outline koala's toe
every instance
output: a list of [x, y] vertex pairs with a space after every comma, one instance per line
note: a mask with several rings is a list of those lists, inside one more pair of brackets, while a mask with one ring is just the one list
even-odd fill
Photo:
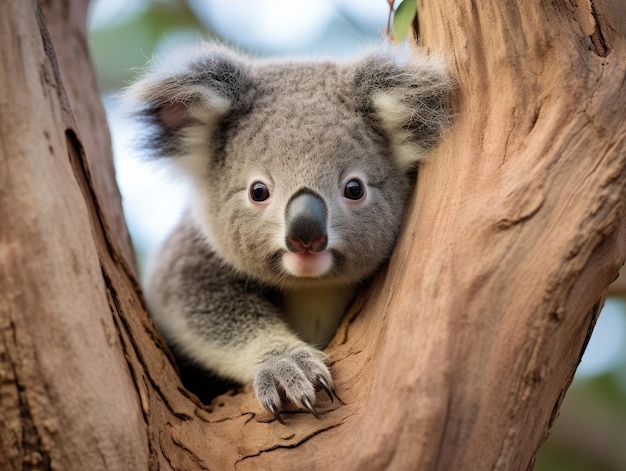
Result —
[[263, 407], [271, 413], [282, 423], [284, 423], [279, 415], [282, 401], [277, 386], [278, 386], [270, 369], [260, 369], [255, 378], [253, 385], [256, 394]]

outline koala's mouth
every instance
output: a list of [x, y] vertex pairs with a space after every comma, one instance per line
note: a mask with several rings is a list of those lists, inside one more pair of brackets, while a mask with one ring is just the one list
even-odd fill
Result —
[[297, 253], [286, 251], [282, 254], [282, 265], [285, 270], [293, 276], [301, 278], [311, 278], [324, 276], [331, 270], [333, 263], [333, 253], [329, 250], [325, 250], [321, 252], [315, 252], [304, 251]]

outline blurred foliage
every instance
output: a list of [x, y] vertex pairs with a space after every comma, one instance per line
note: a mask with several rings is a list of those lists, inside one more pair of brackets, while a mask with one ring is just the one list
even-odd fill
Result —
[[550, 437], [540, 451], [535, 468], [536, 471], [621, 471], [626, 470], [626, 387], [624, 379], [626, 375], [626, 363], [617, 368], [589, 378], [576, 379], [568, 391], [561, 408], [560, 415], [552, 429]]
[[91, 28], [89, 42], [98, 75], [100, 91], [104, 93], [116, 90], [131, 80], [135, 75], [134, 71], [138, 64], [145, 64], [167, 33], [170, 36], [180, 33], [188, 35], [193, 39], [196, 34], [206, 38], [212, 36], [200, 22], [184, 0], [158, 0], [145, 3], [144, 8], [138, 8], [134, 14], [119, 14], [120, 18], [114, 18], [102, 27]]
[[416, 0], [403, 0], [398, 4], [393, 17], [393, 40], [398, 43], [403, 41], [407, 36], [410, 28], [417, 16], [417, 4]]
[[[546, 443], [541, 449], [535, 467], [536, 471], [626, 471], [626, 359], [622, 358], [617, 367], [592, 377], [575, 379], [564, 400], [557, 420]], [[198, 37], [206, 38], [215, 37], [197, 18], [184, 0], [153, 0], [144, 2], [130, 14], [122, 13], [105, 24], [100, 24], [90, 31], [90, 46], [99, 77], [99, 84], [103, 93], [115, 91], [130, 81], [135, 75], [134, 69], [139, 64], [144, 64], [160, 46], [165, 38], [183, 34], [192, 42]], [[402, 0], [397, 7], [393, 24], [395, 39], [405, 38], [416, 15], [416, 0]], [[622, 314], [626, 317], [626, 307]], [[304, 5], [303, 14], [307, 13]]]

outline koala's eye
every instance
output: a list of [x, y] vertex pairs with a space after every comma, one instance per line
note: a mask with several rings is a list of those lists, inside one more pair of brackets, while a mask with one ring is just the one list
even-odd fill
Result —
[[256, 202], [262, 202], [268, 199], [270, 195], [269, 191], [267, 187], [264, 183], [260, 182], [256, 182], [251, 185], [249, 193], [251, 199]]
[[364, 185], [361, 181], [357, 179], [353, 179], [348, 182], [345, 187], [344, 194], [345, 197], [352, 200], [357, 200], [362, 198], [364, 194]]

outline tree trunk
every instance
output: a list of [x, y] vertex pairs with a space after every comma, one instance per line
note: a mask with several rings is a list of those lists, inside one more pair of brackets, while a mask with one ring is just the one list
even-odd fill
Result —
[[328, 349], [340, 401], [321, 400], [322, 420], [295, 412], [284, 427], [263, 411], [250, 392], [223, 396], [206, 408], [182, 388], [168, 354], [142, 307], [130, 246], [115, 185], [105, 121], [87, 51], [85, 32], [86, 0], [51, 0], [43, 5], [52, 44], [35, 0], [5, 0], [0, 8], [0, 342], [0, 461], [3, 469], [177, 469], [373, 469], [529, 469], [552, 424], [598, 314], [606, 288], [616, 276], [626, 254], [626, 8], [620, 0], [576, 0], [562, 3], [501, 0], [418, 2], [423, 43], [447, 56], [459, 84], [455, 125], [429, 161], [422, 166], [406, 227], [387, 269], [355, 303]]

